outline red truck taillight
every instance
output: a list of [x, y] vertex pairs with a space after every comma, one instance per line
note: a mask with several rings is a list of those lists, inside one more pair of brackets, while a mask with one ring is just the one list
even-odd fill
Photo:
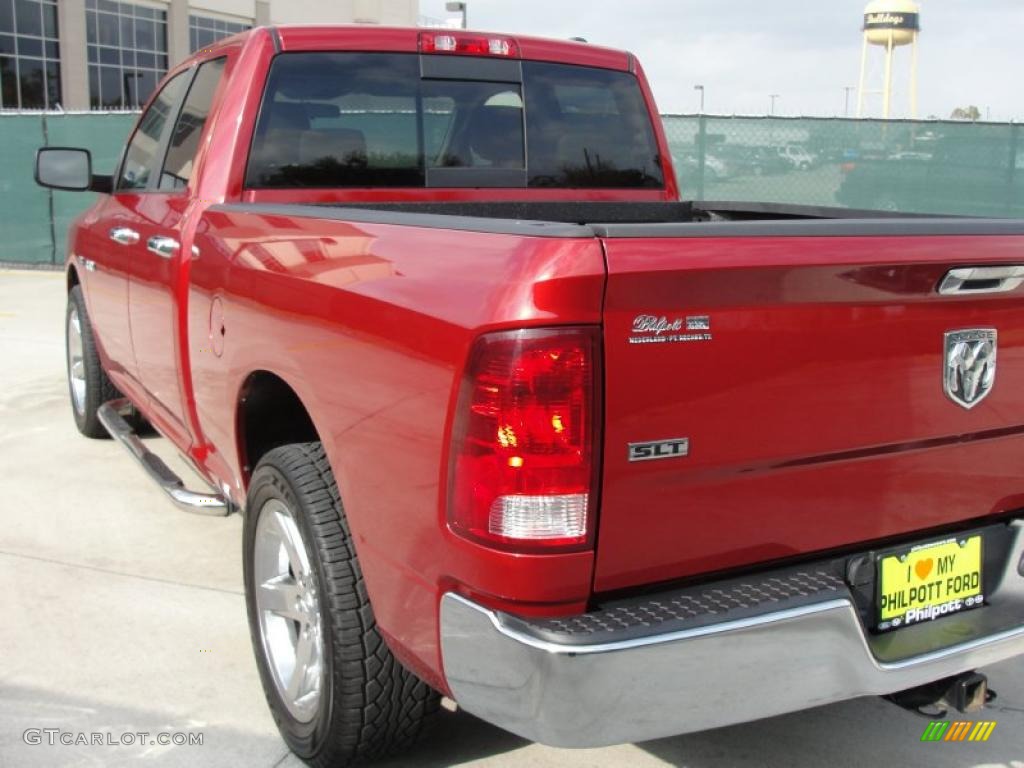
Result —
[[453, 431], [448, 508], [449, 526], [458, 534], [492, 547], [520, 552], [546, 552], [584, 549], [592, 545], [596, 502], [595, 450], [597, 445], [600, 342], [598, 328], [581, 327], [492, 333], [478, 339], [471, 351], [460, 392]]

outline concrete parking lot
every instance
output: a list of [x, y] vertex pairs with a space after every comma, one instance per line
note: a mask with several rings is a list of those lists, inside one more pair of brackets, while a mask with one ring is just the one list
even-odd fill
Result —
[[[270, 767], [300, 765], [280, 740], [263, 699], [250, 646], [242, 592], [239, 516], [214, 520], [178, 512], [144, 477], [120, 447], [109, 441], [88, 441], [76, 433], [67, 402], [63, 356], [64, 281], [61, 273], [0, 270], [0, 483], [4, 489], [0, 529], [0, 767], [121, 765]], [[431, 766], [691, 766], [695, 768], [746, 766], [998, 766], [1024, 768], [1024, 660], [985, 669], [999, 696], [985, 712], [969, 718], [999, 722], [988, 743], [920, 743], [927, 720], [876, 699], [864, 699], [710, 732], [599, 750], [563, 751], [530, 744], [463, 713], [445, 713], [434, 736], [415, 754], [390, 765]], [[31, 728], [91, 733], [202, 732], [203, 746], [155, 746], [149, 743], [113, 746], [56, 746], [26, 744], [22, 734]]]

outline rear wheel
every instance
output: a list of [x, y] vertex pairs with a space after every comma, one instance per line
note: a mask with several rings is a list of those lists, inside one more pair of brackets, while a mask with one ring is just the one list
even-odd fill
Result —
[[314, 766], [344, 766], [381, 758], [412, 746], [439, 705], [439, 695], [399, 664], [378, 632], [334, 478], [320, 442], [284, 446], [271, 451], [257, 464], [248, 495], [243, 541], [246, 596], [251, 635], [265, 695], [282, 737], [297, 756]]
[[102, 368], [80, 286], [76, 286], [69, 292], [66, 315], [66, 351], [68, 384], [74, 420], [79, 431], [89, 438], [106, 438], [108, 434], [96, 415], [99, 407], [109, 400], [117, 399], [121, 396]]

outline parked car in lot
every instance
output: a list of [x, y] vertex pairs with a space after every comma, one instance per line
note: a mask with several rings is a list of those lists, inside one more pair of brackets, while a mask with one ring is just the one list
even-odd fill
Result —
[[933, 155], [929, 152], [911, 151], [900, 151], [890, 154], [888, 158], [890, 161], [905, 162], [909, 161], [914, 162], [928, 162], [933, 159]]
[[[700, 172], [701, 157], [698, 150], [684, 149], [686, 150], [675, 149], [670, 152], [676, 170], [684, 172], [689, 178]], [[718, 181], [726, 180], [735, 174], [735, 170], [729, 162], [714, 154], [705, 152], [703, 156], [705, 167], [704, 172], [707, 179]]]
[[844, 166], [845, 176], [835, 198], [842, 204], [855, 208], [894, 211], [1011, 217], [1024, 217], [1024, 146], [1016, 147], [1010, 141], [986, 138], [950, 136], [938, 140], [932, 153], [906, 152], [883, 159], [860, 159]]
[[809, 170], [819, 164], [817, 156], [804, 148], [794, 145], [787, 145], [777, 149], [779, 156], [789, 163], [791, 167], [797, 170]]
[[[1024, 652], [1024, 433], [1019, 423], [1024, 404], [1024, 223], [965, 219], [856, 219], [844, 211], [755, 204], [681, 203], [667, 143], [642, 69], [631, 54], [575, 43], [463, 31], [320, 26], [259, 28], [214, 44], [171, 71], [144, 111], [113, 176], [94, 175], [86, 150], [40, 149], [36, 179], [50, 188], [101, 193], [71, 228], [66, 264], [68, 386], [75, 424], [86, 437], [117, 437], [177, 505], [207, 514], [242, 511], [244, 582], [254, 653], [269, 707], [288, 746], [311, 766], [346, 765], [409, 748], [446, 694], [467, 711], [529, 739], [566, 747], [596, 746], [714, 728], [859, 696], [888, 693], [912, 706], [945, 699], [966, 710], [985, 702], [985, 681], [971, 670]], [[132, 431], [145, 419], [193, 464], [210, 488], [190, 489]]]
[[768, 147], [755, 147], [727, 144], [716, 148], [717, 152], [734, 166], [736, 175], [752, 175], [756, 176], [780, 174], [789, 172], [793, 170], [792, 164], [778, 153], [775, 149]]

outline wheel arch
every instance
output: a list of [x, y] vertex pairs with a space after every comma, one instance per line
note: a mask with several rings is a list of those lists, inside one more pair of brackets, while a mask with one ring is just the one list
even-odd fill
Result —
[[403, 644], [399, 633], [389, 632], [387, 619], [396, 613], [394, 590], [387, 586], [391, 579], [383, 574], [390, 567], [373, 554], [361, 556], [369, 544], [363, 528], [364, 521], [354, 507], [344, 502], [352, 497], [344, 467], [338, 465], [337, 445], [333, 444], [332, 435], [324, 425], [318, 428], [313, 396], [278, 373], [268, 368], [258, 368], [245, 375], [237, 391], [235, 415], [236, 448], [243, 498], [248, 495], [253, 473], [261, 457], [274, 448], [293, 443], [321, 442], [343, 502], [354, 549], [360, 560], [368, 594], [377, 616], [377, 622], [386, 643], [401, 663], [438, 689], [445, 689], [446, 684], [439, 667], [412, 648]]
[[237, 394], [235, 412], [236, 451], [244, 487], [248, 488], [252, 473], [261, 458], [275, 448], [292, 443], [323, 442], [320, 433], [316, 427], [309, 409], [296, 390], [284, 378], [269, 370], [261, 369], [250, 372], [244, 379]]

